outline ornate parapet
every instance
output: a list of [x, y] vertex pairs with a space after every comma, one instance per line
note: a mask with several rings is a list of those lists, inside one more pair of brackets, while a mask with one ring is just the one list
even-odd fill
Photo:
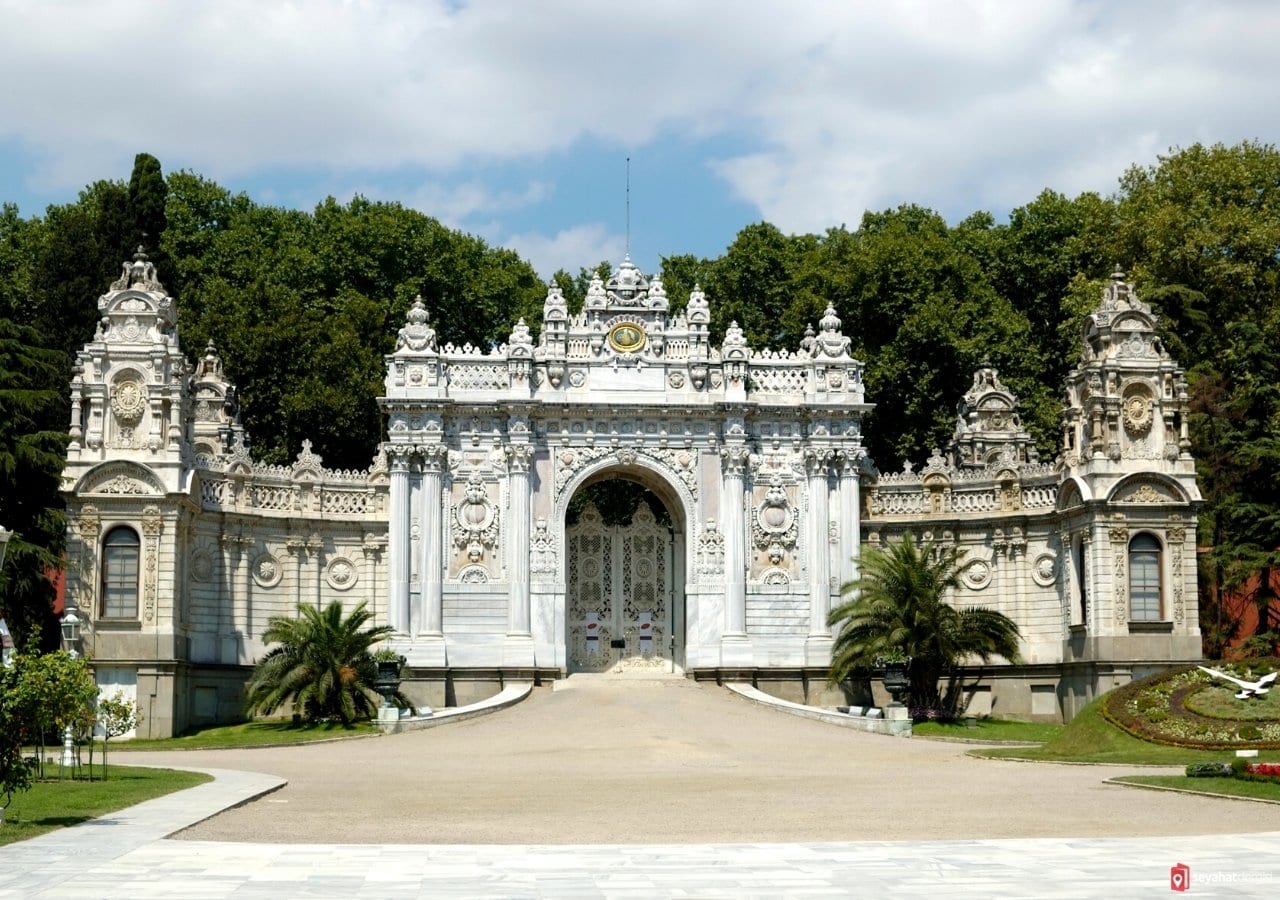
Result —
[[290, 466], [274, 466], [252, 461], [242, 443], [229, 454], [207, 460], [207, 465], [196, 470], [200, 507], [208, 511], [245, 513], [282, 518], [304, 515], [343, 519], [385, 520], [388, 498], [387, 463], [381, 452], [368, 470], [332, 470], [323, 467], [321, 458], [312, 451], [310, 441], [305, 441], [297, 460]]

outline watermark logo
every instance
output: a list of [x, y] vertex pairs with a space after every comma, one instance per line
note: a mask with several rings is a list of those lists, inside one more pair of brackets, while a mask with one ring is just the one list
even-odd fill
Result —
[[1190, 867], [1182, 863], [1177, 863], [1170, 868], [1170, 890], [1176, 892], [1184, 892], [1188, 890], [1190, 886], [1191, 880]]

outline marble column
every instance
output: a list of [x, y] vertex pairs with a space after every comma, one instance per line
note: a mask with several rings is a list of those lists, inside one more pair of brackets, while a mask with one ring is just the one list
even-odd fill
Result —
[[534, 451], [528, 443], [512, 443], [506, 450], [508, 465], [508, 513], [505, 531], [505, 545], [507, 553], [507, 572], [509, 584], [508, 625], [503, 652], [503, 663], [507, 666], [531, 666], [535, 664], [535, 651], [531, 630], [530, 556], [531, 545], [530, 506], [530, 465]]
[[752, 664], [752, 655], [745, 621], [746, 587], [747, 534], [744, 512], [746, 494], [745, 489], [745, 471], [751, 453], [745, 445], [731, 445], [722, 449], [722, 483], [721, 512], [724, 542], [725, 603], [724, 636], [722, 642], [722, 666], [743, 666]]
[[859, 449], [842, 451], [840, 460], [838, 494], [841, 517], [841, 528], [842, 542], [838, 546], [840, 557], [840, 587], [856, 579], [859, 573], [858, 562], [861, 541], [860, 504], [860, 463], [863, 451]]
[[443, 633], [443, 554], [444, 526], [442, 508], [443, 473], [447, 450], [442, 445], [435, 444], [418, 447], [422, 458], [421, 529], [420, 597], [422, 609], [411, 617], [422, 634], [435, 636]]
[[399, 634], [409, 633], [410, 513], [409, 479], [410, 473], [409, 448], [391, 446], [388, 450], [390, 469], [390, 510], [388, 579], [389, 583], [388, 623]]
[[826, 449], [810, 449], [805, 452], [805, 464], [808, 477], [809, 593], [811, 618], [809, 636], [806, 641], [806, 665], [829, 665], [832, 642], [832, 633], [827, 621], [830, 605], [831, 588], [830, 584], [831, 570], [829, 527], [830, 517], [828, 472], [834, 453]]
[[530, 633], [530, 514], [529, 469], [533, 451], [529, 444], [514, 444], [506, 449], [509, 465], [508, 479], [509, 513], [506, 532], [506, 544], [508, 551], [508, 578], [510, 587], [509, 600], [508, 633], [526, 635]]

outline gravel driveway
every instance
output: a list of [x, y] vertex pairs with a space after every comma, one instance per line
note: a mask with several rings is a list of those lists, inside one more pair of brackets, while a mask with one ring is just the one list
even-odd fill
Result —
[[1107, 786], [1101, 780], [1133, 768], [1000, 762], [967, 758], [965, 745], [866, 734], [787, 715], [749, 702], [721, 688], [684, 681], [615, 681], [572, 678], [564, 689], [537, 688], [526, 702], [494, 715], [424, 731], [317, 745], [240, 750], [128, 753], [130, 763], [204, 765], [276, 773], [290, 782], [284, 789], [188, 829], [180, 837], [195, 840], [350, 843], [589, 843], [888, 840], [1069, 836], [1146, 836], [1280, 830], [1280, 807]]

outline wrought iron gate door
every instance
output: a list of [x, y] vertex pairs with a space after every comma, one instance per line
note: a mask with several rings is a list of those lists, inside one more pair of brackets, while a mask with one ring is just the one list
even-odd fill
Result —
[[656, 521], [647, 503], [640, 502], [628, 526], [606, 526], [592, 503], [582, 510], [577, 522], [567, 530], [568, 564], [567, 606], [569, 671], [586, 672], [665, 667], [670, 661], [672, 624], [672, 543], [670, 531]]

